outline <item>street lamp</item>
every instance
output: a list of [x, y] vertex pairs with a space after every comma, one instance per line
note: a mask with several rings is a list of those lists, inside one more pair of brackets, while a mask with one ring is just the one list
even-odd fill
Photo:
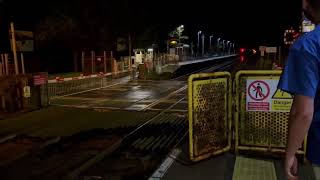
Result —
[[233, 43], [233, 52], [235, 55], [235, 43]]
[[200, 35], [202, 32], [203, 31], [198, 31], [197, 36], [198, 37], [197, 46], [196, 56], [198, 56], [200, 47]]
[[209, 45], [211, 51], [211, 47], [213, 35], [211, 35], [210, 38], [210, 47]]
[[203, 32], [202, 37], [202, 56], [204, 56], [204, 50], [205, 46], [204, 42], [205, 40], [205, 36]]
[[197, 45], [199, 49], [200, 43], [200, 35], [202, 32], [203, 31], [198, 31], [197, 36], [198, 34], [198, 42]]
[[217, 48], [216, 49], [219, 56], [220, 53], [220, 42], [221, 38], [218, 38], [217, 41], [217, 47], [216, 45]]
[[223, 40], [223, 56], [225, 53], [225, 44], [226, 40]]
[[[227, 41], [228, 54], [230, 54], [230, 48], [231, 48], [231, 46], [229, 46], [229, 43], [232, 43], [230, 41]], [[231, 44], [230, 45], [231, 45]]]

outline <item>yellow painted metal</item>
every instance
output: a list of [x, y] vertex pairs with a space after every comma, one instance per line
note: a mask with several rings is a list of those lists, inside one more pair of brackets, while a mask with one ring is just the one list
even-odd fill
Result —
[[[239, 145], [238, 150], [252, 151], [265, 152], [280, 153], [285, 153], [285, 149], [283, 148], [274, 148], [270, 149], [262, 147], [250, 147], [244, 146], [240, 146]], [[305, 151], [303, 150], [298, 150], [297, 153], [298, 154], [304, 155], [305, 153]]]
[[277, 180], [277, 174], [275, 170], [274, 162], [272, 161], [258, 159], [242, 157], [237, 155], [236, 159], [233, 172], [232, 180]]
[[189, 129], [189, 148], [191, 160], [198, 161], [209, 157], [213, 155], [217, 155], [229, 151], [231, 147], [231, 123], [232, 111], [231, 107], [232, 97], [232, 85], [230, 73], [226, 72], [217, 72], [219, 73], [197, 74], [191, 75], [188, 80], [188, 95]]
[[[235, 83], [236, 108], [235, 115], [235, 151], [242, 150], [270, 152], [284, 152], [286, 144], [288, 131], [288, 124], [289, 112], [246, 112], [246, 81], [249, 79], [278, 79], [282, 72], [283, 71], [240, 71], [236, 74]], [[305, 154], [306, 150], [306, 138], [303, 145], [303, 146], [298, 153]]]
[[192, 90], [193, 88], [193, 80], [195, 77], [195, 75], [191, 75], [188, 79], [188, 110], [189, 128], [189, 151], [190, 157], [194, 157], [193, 146], [191, 145], [193, 142], [193, 122], [193, 94]]

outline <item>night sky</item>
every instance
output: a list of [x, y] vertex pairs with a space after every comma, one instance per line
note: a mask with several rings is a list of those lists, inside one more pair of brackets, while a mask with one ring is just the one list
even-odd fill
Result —
[[[129, 28], [133, 35], [140, 36], [145, 33], [146, 29], [152, 29], [160, 34], [167, 34], [167, 31], [180, 24], [185, 24], [186, 31], [191, 38], [196, 42], [196, 32], [200, 30], [204, 31], [208, 36], [212, 34], [219, 37], [229, 40], [234, 41], [242, 46], [257, 46], [262, 44], [271, 45], [277, 45], [282, 42], [283, 30], [293, 25], [297, 30], [300, 22], [301, 8], [301, 0], [270, 0], [266, 1], [238, 0], [189, 0], [165, 0], [157, 1], [137, 0], [133, 1], [125, 0], [72, 0], [64, 2], [49, 0], [45, 1], [3, 0], [1, 11], [2, 15], [9, 16], [22, 28], [32, 29], [47, 16], [53, 13], [58, 9], [79, 19], [83, 19], [82, 16], [83, 8], [90, 9], [87, 21], [103, 24], [109, 31], [105, 30], [105, 33], [111, 36], [117, 36], [118, 34], [125, 33]], [[77, 29], [81, 32], [94, 31], [94, 29], [88, 30], [84, 25]]]

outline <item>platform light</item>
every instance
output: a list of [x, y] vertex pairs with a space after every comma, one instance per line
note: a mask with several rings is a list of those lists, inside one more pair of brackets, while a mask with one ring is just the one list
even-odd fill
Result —
[[174, 40], [169, 43], [172, 45], [176, 45], [178, 42], [175, 40]]
[[252, 50], [253, 54], [256, 54], [258, 52], [254, 49]]

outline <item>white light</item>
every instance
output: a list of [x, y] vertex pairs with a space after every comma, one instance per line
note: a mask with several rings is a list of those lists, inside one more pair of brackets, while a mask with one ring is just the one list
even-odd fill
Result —
[[153, 50], [154, 49], [150, 48], [149, 47], [148, 52], [152, 52]]

